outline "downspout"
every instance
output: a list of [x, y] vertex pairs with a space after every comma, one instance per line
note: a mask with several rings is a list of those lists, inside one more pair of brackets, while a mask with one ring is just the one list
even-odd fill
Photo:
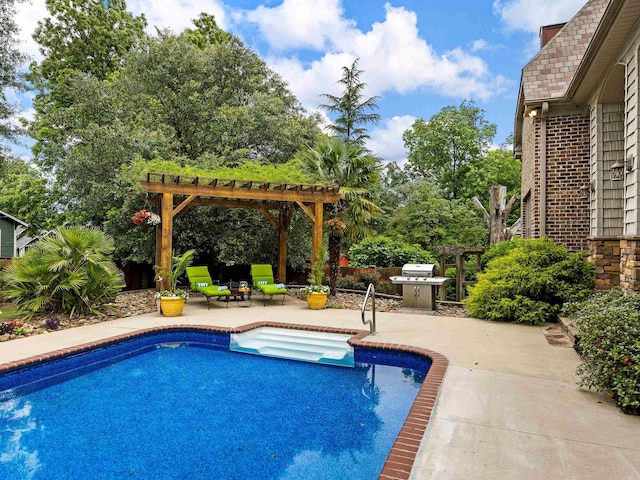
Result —
[[548, 102], [543, 102], [542, 106], [540, 132], [541, 137], [540, 150], [540, 233], [539, 237], [544, 237], [546, 234], [546, 223], [547, 201], [547, 115], [549, 110], [549, 106]]

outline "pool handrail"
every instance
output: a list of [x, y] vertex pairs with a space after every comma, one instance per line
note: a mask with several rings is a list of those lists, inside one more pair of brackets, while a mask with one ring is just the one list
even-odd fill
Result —
[[[366, 292], [365, 296], [361, 310], [362, 323], [365, 325], [369, 324], [370, 328], [370, 335], [374, 335], [378, 332], [376, 330], [375, 309], [375, 287], [373, 283], [370, 283]], [[372, 317], [369, 321], [365, 319], [365, 312], [367, 301], [370, 295], [371, 296], [372, 302]]]

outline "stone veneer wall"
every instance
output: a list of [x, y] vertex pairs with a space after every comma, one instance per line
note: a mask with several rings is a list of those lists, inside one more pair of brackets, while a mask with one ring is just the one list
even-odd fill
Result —
[[584, 250], [588, 248], [587, 239], [590, 234], [590, 206], [588, 196], [581, 187], [590, 183], [590, 141], [589, 118], [583, 115], [568, 115], [566, 116], [548, 116], [547, 121], [547, 190], [546, 235], [554, 241], [565, 245], [572, 251]]
[[626, 295], [640, 293], [640, 237], [635, 237], [631, 238], [623, 238], [620, 242], [620, 251], [621, 255], [620, 264], [620, 286]]
[[601, 238], [595, 239], [591, 238], [588, 241], [590, 255], [589, 260], [595, 264], [596, 270], [595, 293], [606, 292], [620, 285], [620, 273], [621, 255], [620, 240], [616, 238]]

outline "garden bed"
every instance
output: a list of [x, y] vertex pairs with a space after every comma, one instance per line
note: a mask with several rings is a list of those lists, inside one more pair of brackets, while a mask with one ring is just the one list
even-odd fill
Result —
[[[149, 289], [126, 292], [122, 292], [117, 295], [116, 301], [112, 304], [115, 309], [113, 313], [102, 315], [76, 315], [71, 318], [64, 315], [54, 315], [60, 319], [60, 325], [54, 330], [59, 330], [69, 328], [103, 322], [118, 318], [127, 317], [157, 311], [156, 301], [154, 297], [155, 290]], [[16, 322], [14, 333], [0, 335], [0, 342], [9, 340], [20, 337], [40, 334], [49, 331], [53, 331], [53, 329], [47, 327], [47, 319], [53, 315], [38, 315], [29, 320], [22, 320], [20, 317], [12, 319], [3, 319], [4, 322], [12, 321]], [[3, 304], [0, 308], [2, 311], [4, 306], [12, 306], [9, 304]], [[49, 325], [57, 323], [49, 321]]]

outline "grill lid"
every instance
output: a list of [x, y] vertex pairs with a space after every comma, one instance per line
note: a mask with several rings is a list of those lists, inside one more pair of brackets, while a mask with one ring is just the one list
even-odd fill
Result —
[[435, 270], [435, 264], [405, 264], [402, 268], [402, 275], [409, 277], [433, 277]]

